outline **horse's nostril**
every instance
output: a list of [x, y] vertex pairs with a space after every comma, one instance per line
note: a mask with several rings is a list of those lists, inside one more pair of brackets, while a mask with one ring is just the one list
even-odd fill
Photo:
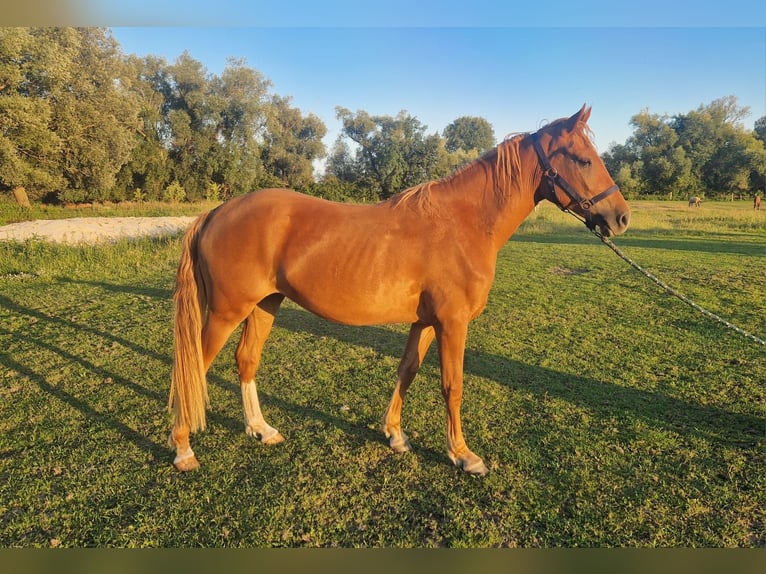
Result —
[[624, 229], [628, 227], [630, 219], [630, 215], [629, 212], [627, 212], [623, 214], [618, 218], [619, 225]]

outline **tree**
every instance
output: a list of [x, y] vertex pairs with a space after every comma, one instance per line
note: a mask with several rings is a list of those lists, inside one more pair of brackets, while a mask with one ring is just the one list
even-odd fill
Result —
[[7, 189], [24, 186], [34, 195], [47, 190], [61, 188], [64, 184], [58, 165], [61, 140], [53, 130], [51, 124], [53, 113], [50, 95], [56, 83], [62, 80], [57, 60], [58, 55], [54, 47], [27, 28], [0, 28], [0, 186]]
[[150, 81], [161, 96], [158, 118], [152, 106], [151, 115], [157, 126], [153, 136], [166, 152], [170, 169], [165, 178], [165, 186], [176, 180], [183, 187], [189, 199], [198, 199], [208, 195], [212, 185], [217, 195], [226, 197], [252, 190], [263, 173], [259, 143], [265, 124], [264, 102], [269, 84], [258, 72], [246, 67], [241, 60], [230, 60], [220, 77], [209, 75], [203, 65], [185, 51], [172, 65], [165, 64], [152, 72]]
[[116, 174], [129, 157], [134, 144], [133, 134], [138, 125], [138, 106], [129, 89], [129, 78], [116, 42], [105, 28], [46, 28], [12, 29], [6, 28], [0, 31], [0, 52], [2, 59], [0, 70], [0, 165], [0, 182], [5, 186], [25, 185], [39, 195], [46, 191], [57, 191], [73, 199], [90, 199], [105, 196], [114, 185]]
[[25, 186], [35, 198], [53, 190], [66, 201], [137, 198], [159, 199], [174, 185], [192, 200], [208, 195], [223, 198], [249, 191], [260, 185], [272, 183], [306, 186], [313, 182], [313, 161], [323, 156], [326, 127], [315, 114], [304, 115], [290, 104], [290, 98], [269, 94], [270, 82], [242, 60], [230, 59], [220, 76], [208, 74], [204, 66], [186, 51], [171, 64], [159, 57], [124, 56], [109, 31], [102, 28], [0, 28], [0, 191]]
[[742, 128], [742, 120], [751, 114], [749, 106], [739, 106], [738, 99], [735, 95], [729, 95], [712, 101], [709, 105], [705, 106], [701, 105], [698, 109], [699, 112], [707, 112], [717, 124], [727, 124], [736, 128]]
[[348, 183], [356, 181], [358, 177], [355, 160], [352, 156], [350, 148], [340, 136], [335, 142], [328, 156], [326, 164], [326, 173], [340, 182], [344, 182]]
[[[639, 177], [643, 182], [643, 190], [650, 194], [664, 195], [676, 192], [687, 193], [693, 189], [693, 179], [691, 173], [691, 163], [683, 148], [676, 145], [678, 137], [668, 121], [668, 117], [650, 113], [646, 109], [631, 118], [631, 123], [634, 127], [634, 132], [625, 144], [633, 151], [635, 159], [631, 165], [631, 177]], [[632, 173], [635, 168], [640, 169], [639, 173]]]
[[84, 199], [100, 199], [108, 197], [115, 183], [115, 176], [129, 157], [135, 142], [134, 133], [139, 126], [137, 101], [130, 89], [128, 71], [115, 40], [105, 29], [95, 28], [67, 29], [44, 29], [41, 33], [57, 43], [67, 57], [68, 77], [51, 96], [53, 103], [53, 127], [61, 141], [61, 167], [69, 188], [78, 199], [84, 193]]
[[474, 150], [481, 154], [495, 146], [495, 137], [493, 129], [490, 123], [485, 118], [470, 116], [463, 116], [455, 120], [444, 129], [443, 135], [446, 141], [445, 147], [448, 152], [456, 152], [460, 150], [467, 152]]
[[755, 121], [754, 126], [753, 136], [761, 143], [761, 147], [758, 152], [760, 159], [756, 159], [753, 163], [753, 168], [750, 177], [750, 189], [762, 193], [766, 190], [766, 116], [763, 116]]
[[209, 100], [210, 86], [207, 72], [202, 63], [192, 57], [188, 52], [184, 52], [173, 64], [167, 67], [167, 74], [161, 87], [164, 98], [163, 116], [167, 126], [166, 130], [169, 137], [167, 144], [169, 156], [173, 166], [171, 179], [178, 182], [185, 190], [189, 199], [198, 199], [203, 197], [207, 182], [211, 180], [216, 167], [214, 159], [220, 108]]
[[755, 137], [766, 144], [766, 116], [762, 116], [755, 121], [754, 126], [754, 133]]
[[[371, 116], [365, 111], [361, 110], [354, 114], [345, 108], [336, 107], [336, 116], [343, 124], [341, 137], [345, 137], [357, 144], [356, 154], [354, 160], [357, 181], [370, 187], [375, 197], [386, 198], [403, 189], [437, 176], [439, 163], [441, 139], [438, 134], [427, 135], [425, 126], [415, 117], [403, 110], [396, 116]], [[343, 156], [338, 156], [330, 162], [328, 169], [332, 170], [339, 166], [348, 167], [348, 161], [337, 161]], [[336, 144], [335, 153], [344, 150]]]
[[748, 190], [750, 185], [751, 171], [763, 173], [763, 162], [764, 154], [763, 145], [751, 134], [729, 128], [721, 131], [721, 140], [715, 151], [704, 165], [703, 170], [705, 181], [709, 188], [721, 192], [740, 192]]
[[135, 142], [131, 155], [116, 176], [116, 193], [125, 198], [134, 198], [136, 188], [141, 190], [139, 195], [144, 199], [158, 200], [171, 179], [171, 166], [168, 154], [170, 136], [169, 127], [163, 114], [165, 103], [162, 86], [167, 82], [167, 64], [164, 59], [153, 56], [142, 58], [135, 56], [128, 56], [125, 63], [131, 70], [131, 90], [137, 99], [139, 107], [139, 126], [134, 134]]
[[619, 144], [613, 144], [602, 156], [605, 165], [625, 197], [630, 198], [637, 197], [644, 192], [644, 183], [641, 177], [643, 169], [643, 163], [638, 158], [636, 151], [627, 145]]
[[241, 194], [253, 190], [264, 176], [266, 170], [261, 157], [267, 131], [269, 102], [268, 93], [271, 83], [261, 73], [246, 66], [243, 59], [229, 59], [221, 77], [212, 79], [212, 98], [217, 102], [214, 106], [218, 111], [218, 117], [210, 120], [217, 122], [216, 137], [217, 142], [215, 168], [210, 176], [211, 181], [222, 186], [224, 197]]
[[143, 60], [128, 58], [134, 69], [133, 89], [141, 103], [142, 128], [138, 130], [135, 151], [119, 176], [122, 187], [127, 191], [136, 188], [146, 190], [151, 198], [159, 197], [174, 180], [183, 187], [191, 200], [210, 195], [224, 198], [250, 191], [266, 176], [260, 156], [266, 132], [269, 81], [258, 72], [246, 66], [243, 60], [229, 59], [221, 76], [209, 75], [201, 63], [185, 52], [171, 65], [160, 58], [150, 56]]
[[763, 172], [762, 151], [763, 147], [752, 132], [745, 130], [741, 122], [750, 112], [749, 108], [739, 106], [734, 95], [715, 100], [706, 106], [702, 104], [697, 110], [674, 117], [671, 125], [678, 136], [678, 145], [685, 150], [691, 161], [693, 173], [697, 174], [700, 188], [710, 193], [726, 193], [742, 191], [750, 188], [751, 172]]
[[671, 117], [651, 114], [646, 109], [631, 119], [634, 131], [625, 144], [612, 146], [603, 156], [606, 165], [620, 187], [629, 193], [666, 194], [674, 191], [691, 194], [703, 194], [738, 193], [760, 189], [766, 177], [766, 150], [759, 134], [766, 132], [766, 117], [756, 122], [754, 131], [746, 130], [741, 122], [749, 113], [749, 108], [739, 106], [735, 96], [726, 96], [689, 112]]
[[293, 187], [304, 187], [313, 181], [313, 161], [325, 156], [325, 149], [322, 140], [327, 130], [322, 121], [312, 113], [304, 117], [299, 109], [290, 106], [291, 98], [274, 95], [272, 98], [266, 114], [267, 128], [264, 138], [264, 145], [262, 157], [264, 164], [271, 174]]
[[449, 175], [454, 172], [459, 168], [472, 161], [477, 159], [481, 155], [478, 149], [465, 150], [459, 149], [453, 152], [448, 151], [446, 147], [446, 140], [440, 139], [437, 153], [438, 157], [436, 165], [431, 177], [444, 177]]

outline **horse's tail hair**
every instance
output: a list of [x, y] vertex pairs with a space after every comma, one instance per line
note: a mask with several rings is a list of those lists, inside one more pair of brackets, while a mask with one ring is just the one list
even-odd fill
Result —
[[190, 431], [204, 430], [206, 426], [206, 407], [208, 403], [207, 385], [203, 357], [201, 335], [204, 315], [207, 307], [205, 288], [198, 270], [198, 236], [210, 212], [206, 212], [199, 216], [184, 235], [182, 252], [177, 271], [174, 298], [174, 351], [171, 386], [168, 407], [173, 411], [176, 425], [189, 427]]

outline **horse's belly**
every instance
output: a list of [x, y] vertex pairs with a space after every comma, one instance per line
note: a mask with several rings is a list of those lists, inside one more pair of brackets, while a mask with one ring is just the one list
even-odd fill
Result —
[[302, 306], [320, 316], [339, 323], [358, 325], [416, 321], [422, 287], [423, 263], [418, 255], [422, 250], [407, 244], [392, 234], [368, 232], [359, 221], [349, 222], [344, 225], [328, 225], [321, 231], [303, 229], [289, 236], [277, 261], [276, 277], [278, 290]]
[[352, 325], [365, 325], [416, 321], [420, 295], [414, 285], [407, 281], [386, 281], [369, 277], [360, 282], [349, 277], [327, 277], [327, 273], [318, 271], [310, 276], [290, 279], [286, 278], [283, 284], [278, 285], [279, 290], [289, 298], [308, 310], [324, 318], [335, 322]]
[[342, 324], [359, 326], [368, 325], [377, 325], [393, 323], [412, 323], [418, 320], [417, 312], [391, 307], [382, 308], [370, 305], [364, 306], [347, 306], [340, 304], [324, 305], [320, 302], [314, 301], [302, 301], [298, 299], [293, 299], [304, 308], [321, 317], [330, 321]]

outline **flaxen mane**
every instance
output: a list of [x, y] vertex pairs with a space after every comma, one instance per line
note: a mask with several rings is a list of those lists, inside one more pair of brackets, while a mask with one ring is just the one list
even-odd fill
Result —
[[496, 147], [487, 152], [481, 157], [459, 168], [452, 174], [442, 179], [429, 181], [409, 188], [393, 196], [391, 200], [395, 206], [414, 205], [426, 212], [432, 212], [434, 208], [434, 189], [450, 183], [473, 171], [485, 170], [493, 179], [493, 187], [498, 205], [503, 205], [510, 191], [517, 182], [521, 174], [521, 164], [519, 154], [519, 141], [528, 134], [520, 134], [505, 140]]

